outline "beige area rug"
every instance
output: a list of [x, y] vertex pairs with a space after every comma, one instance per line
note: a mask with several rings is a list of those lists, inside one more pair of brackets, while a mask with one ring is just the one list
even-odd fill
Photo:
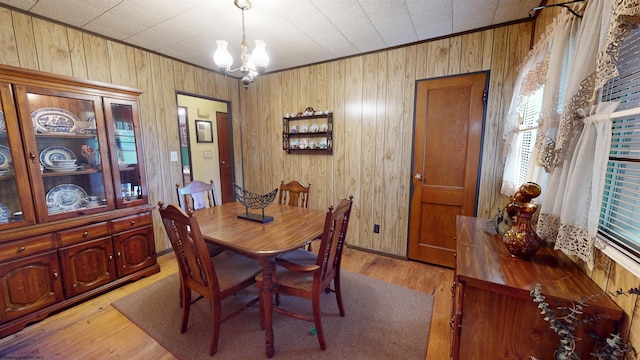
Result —
[[[323, 323], [328, 348], [322, 352], [316, 337], [311, 334], [313, 323], [299, 320], [274, 312], [273, 326], [275, 337], [275, 359], [425, 359], [433, 305], [433, 296], [352, 273], [343, 271], [342, 278], [346, 317], [339, 316], [334, 294], [324, 294], [322, 301]], [[209, 303], [205, 298], [192, 305], [189, 326], [184, 335], [179, 332], [181, 313], [178, 293], [179, 279], [175, 274], [114, 302], [112, 305], [179, 359], [211, 359], [208, 354], [211, 332]], [[264, 333], [259, 327], [259, 309], [257, 304], [222, 324], [218, 350], [212, 359], [265, 359]], [[257, 294], [257, 289], [253, 287], [223, 301], [223, 315]], [[282, 295], [281, 306], [311, 315], [311, 303], [306, 300]]]

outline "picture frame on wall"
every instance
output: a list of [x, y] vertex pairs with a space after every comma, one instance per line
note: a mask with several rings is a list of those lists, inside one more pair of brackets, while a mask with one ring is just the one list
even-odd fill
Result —
[[198, 143], [213, 143], [213, 130], [212, 121], [204, 120], [195, 120], [196, 132], [196, 139]]

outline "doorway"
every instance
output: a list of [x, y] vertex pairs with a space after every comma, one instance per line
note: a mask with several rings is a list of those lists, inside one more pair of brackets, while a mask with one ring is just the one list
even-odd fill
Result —
[[412, 167], [413, 171], [412, 190], [410, 210], [409, 245], [408, 258], [447, 267], [455, 267], [455, 251], [456, 215], [474, 216], [476, 212], [477, 191], [488, 79], [488, 72], [477, 73], [418, 81], [416, 87], [414, 142]]
[[177, 93], [178, 113], [178, 126], [181, 145], [180, 153], [183, 172], [183, 186], [194, 180], [198, 180], [207, 183], [212, 179], [214, 183], [216, 205], [234, 200], [228, 195], [234, 181], [233, 140], [233, 131], [230, 117], [227, 112], [231, 105], [227, 102], [195, 95]]

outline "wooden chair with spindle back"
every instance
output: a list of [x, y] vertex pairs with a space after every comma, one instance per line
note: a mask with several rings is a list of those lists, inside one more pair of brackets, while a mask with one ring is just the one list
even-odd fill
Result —
[[190, 313], [192, 290], [211, 302], [212, 324], [212, 334], [209, 355], [213, 355], [217, 350], [221, 323], [238, 314], [248, 307], [256, 303], [259, 298], [252, 299], [246, 305], [223, 318], [221, 316], [221, 300], [233, 295], [255, 283], [255, 276], [260, 272], [262, 268], [257, 261], [231, 251], [227, 251], [214, 257], [210, 257], [196, 218], [192, 212], [188, 214], [174, 204], [166, 206], [159, 202], [159, 209], [166, 231], [175, 253], [179, 268], [181, 297], [183, 300], [180, 332], [183, 333], [187, 330]]
[[[340, 278], [340, 266], [353, 200], [353, 195], [348, 199], [342, 199], [335, 209], [331, 206], [326, 215], [324, 227], [319, 250], [317, 254], [301, 249], [286, 253], [276, 259], [276, 274], [275, 291], [278, 296], [282, 294], [306, 298], [312, 301], [313, 316], [311, 317], [275, 306], [274, 311], [299, 319], [314, 322], [319, 343], [322, 350], [327, 349], [321, 320], [320, 293], [334, 291], [341, 316], [346, 316], [342, 300]], [[256, 276], [257, 288], [262, 289], [262, 272]], [[261, 325], [264, 325], [264, 314], [261, 306]], [[332, 282], [334, 286], [333, 290], [329, 288]], [[277, 296], [275, 304], [279, 303]]]

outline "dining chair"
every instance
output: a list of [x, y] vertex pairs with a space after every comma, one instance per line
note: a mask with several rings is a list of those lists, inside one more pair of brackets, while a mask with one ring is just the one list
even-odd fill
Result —
[[215, 194], [215, 187], [212, 179], [209, 184], [199, 180], [195, 180], [183, 187], [176, 183], [176, 189], [180, 206], [184, 211], [191, 211], [201, 209], [207, 207], [212, 207], [216, 205]]
[[[276, 279], [274, 285], [276, 296], [276, 304], [273, 311], [314, 323], [320, 346], [323, 351], [327, 348], [321, 320], [321, 313], [320, 298], [322, 292], [334, 292], [337, 300], [340, 316], [345, 317], [345, 312], [341, 293], [340, 274], [340, 266], [353, 200], [353, 195], [347, 199], [342, 199], [335, 209], [331, 206], [326, 215], [325, 222], [318, 254], [301, 249], [297, 249], [276, 258]], [[279, 301], [278, 296], [284, 294], [309, 299], [312, 303], [312, 317], [279, 307]], [[256, 276], [257, 288], [262, 289], [263, 279], [261, 273]], [[262, 305], [260, 311], [261, 327], [264, 323], [264, 315]], [[334, 289], [329, 288], [333, 281]], [[262, 297], [262, 290], [259, 296]]]
[[311, 183], [307, 186], [306, 186], [297, 180], [293, 180], [285, 184], [283, 180], [280, 185], [279, 194], [279, 198], [278, 203], [285, 205], [302, 207], [307, 208], [309, 207], [309, 202]]
[[[284, 205], [294, 206], [308, 208], [309, 206], [309, 200], [311, 187], [311, 183], [307, 186], [297, 180], [293, 180], [285, 184], [282, 180], [279, 190], [279, 198], [278, 203]], [[310, 240], [305, 246], [307, 250], [312, 251], [312, 242], [320, 238]]]
[[[203, 208], [216, 206], [215, 195], [215, 187], [212, 179], [209, 184], [202, 181], [195, 180], [183, 187], [176, 183], [176, 189], [180, 206], [185, 212], [198, 210]], [[206, 243], [210, 256], [215, 256], [224, 251], [226, 249], [214, 244]]]
[[180, 332], [184, 334], [187, 329], [193, 291], [210, 300], [212, 317], [212, 334], [209, 355], [213, 355], [217, 350], [221, 323], [238, 314], [258, 301], [258, 297], [221, 319], [221, 300], [233, 295], [255, 283], [255, 276], [262, 270], [257, 261], [231, 251], [227, 251], [215, 257], [210, 258], [196, 218], [191, 211], [188, 215], [180, 208], [175, 205], [164, 206], [160, 201], [159, 207], [164, 226], [176, 256], [178, 263], [181, 282], [181, 295], [184, 300]]

